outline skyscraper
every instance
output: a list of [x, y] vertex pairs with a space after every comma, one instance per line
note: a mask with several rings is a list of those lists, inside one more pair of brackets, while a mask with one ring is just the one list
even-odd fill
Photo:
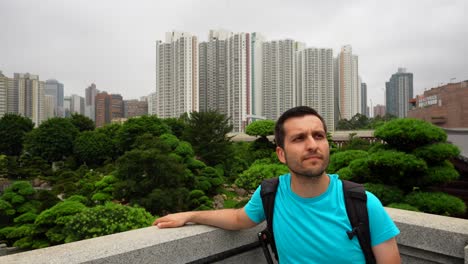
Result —
[[111, 98], [109, 94], [108, 95], [105, 91], [97, 94], [95, 98], [95, 123], [96, 127], [101, 127], [105, 125], [106, 124], [110, 123], [111, 119], [110, 110], [109, 112], [111, 102]]
[[386, 112], [390, 114], [394, 115], [398, 117], [406, 117], [410, 106], [409, 100], [413, 98], [413, 73], [406, 72], [406, 68], [398, 68], [398, 72], [392, 75], [390, 79], [386, 84]]
[[185, 32], [168, 32], [166, 35], [166, 42], [156, 41], [156, 90], [158, 103], [157, 104], [157, 115], [162, 118], [171, 117], [179, 117], [182, 113], [197, 111], [199, 110], [198, 101], [198, 42], [197, 37]]
[[85, 115], [94, 121], [95, 121], [95, 99], [96, 95], [99, 91], [96, 88], [96, 86], [93, 82], [90, 86], [85, 89]]
[[224, 30], [209, 30], [209, 42], [201, 42], [199, 46], [199, 110], [201, 111], [216, 110], [223, 114], [227, 115], [227, 98], [228, 84], [227, 80], [228, 76], [228, 56], [227, 51], [228, 43], [227, 38], [232, 35], [232, 33]]
[[156, 115], [157, 113], [157, 103], [156, 92], [152, 93], [147, 96], [148, 108], [148, 114], [151, 115]]
[[351, 45], [344, 45], [335, 60], [335, 76], [336, 112], [338, 119], [351, 119], [356, 114], [361, 112], [361, 86], [359, 82], [358, 63], [358, 56], [353, 55]]
[[250, 99], [251, 107], [251, 114], [257, 116], [263, 116], [263, 91], [262, 87], [263, 79], [263, 43], [265, 40], [264, 36], [257, 32], [253, 32], [250, 37], [251, 47], [251, 94]]
[[369, 117], [369, 114], [367, 110], [368, 109], [367, 104], [367, 84], [361, 82], [361, 110], [360, 112], [368, 117]]
[[[56, 109], [57, 111], [56, 104], [56, 97], [52, 95], [45, 95], [44, 98], [44, 120], [46, 120], [50, 118], [56, 117]], [[63, 107], [62, 108], [63, 110]]]
[[250, 92], [251, 84], [251, 48], [250, 33], [237, 33], [228, 38], [228, 89], [227, 94], [228, 98], [227, 103], [227, 116], [231, 118], [230, 120], [233, 126], [233, 132], [243, 132], [247, 123], [247, 116], [251, 114], [250, 102], [251, 90]]
[[35, 126], [39, 126], [44, 119], [44, 95], [45, 83], [40, 81], [38, 75], [32, 75], [28, 73], [24, 74], [14, 73], [14, 88], [17, 92], [17, 113], [30, 118], [35, 124]]
[[70, 108], [70, 112], [73, 114], [77, 114], [84, 115], [85, 111], [85, 105], [84, 98], [78, 95], [74, 94], [72, 94], [70, 98], [71, 98]]
[[53, 109], [54, 115], [55, 116], [60, 117], [64, 117], [64, 111], [63, 107], [64, 97], [64, 85], [56, 80], [52, 79], [50, 79], [45, 81], [45, 95], [49, 95], [54, 97], [55, 102], [54, 103], [55, 108]]
[[318, 48], [308, 48], [298, 52], [297, 59], [297, 95], [298, 100], [297, 105], [304, 105], [309, 106], [317, 110], [323, 117], [329, 131], [335, 131], [335, 104], [333, 64], [333, 53], [332, 49]]
[[263, 66], [262, 71], [262, 83], [263, 103], [262, 113], [267, 119], [276, 120], [283, 112], [292, 107], [296, 106], [296, 56], [297, 44], [295, 40], [288, 39], [284, 40], [263, 42], [262, 53]]
[[9, 87], [13, 85], [13, 79], [6, 77], [0, 70], [0, 118], [5, 114], [8, 112], [8, 95]]

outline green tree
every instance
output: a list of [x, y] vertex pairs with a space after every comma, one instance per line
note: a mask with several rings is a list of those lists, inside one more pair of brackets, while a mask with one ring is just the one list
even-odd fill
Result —
[[192, 112], [188, 120], [188, 124], [182, 138], [184, 140], [190, 142], [197, 156], [209, 166], [214, 166], [230, 158], [232, 153], [230, 146], [232, 143], [231, 138], [226, 135], [232, 131], [232, 125], [229, 124], [229, 120], [226, 116], [215, 111], [209, 111], [207, 112]]
[[118, 132], [117, 136], [120, 147], [123, 151], [127, 151], [132, 149], [133, 145], [138, 137], [146, 133], [148, 133], [154, 136], [159, 136], [166, 133], [170, 133], [171, 131], [170, 127], [164, 123], [161, 119], [155, 116], [143, 116], [131, 118], [124, 123]]
[[[127, 152], [117, 160], [117, 170], [116, 177], [119, 181], [113, 185], [117, 189], [114, 193], [115, 197], [124, 201], [144, 206], [147, 210], [153, 213], [160, 213], [164, 211], [177, 210], [181, 208], [186, 208], [184, 204], [188, 191], [185, 192], [177, 189], [185, 188], [183, 182], [191, 180], [187, 179], [188, 174], [185, 164], [173, 155], [169, 155], [170, 147], [161, 142], [154, 142], [161, 146], [156, 148], [142, 149], [137, 148]], [[177, 195], [183, 195], [178, 198]]]
[[23, 142], [25, 134], [31, 131], [34, 127], [34, 123], [28, 118], [17, 114], [7, 113], [0, 120], [0, 154], [3, 154], [11, 156], [18, 156], [21, 154], [23, 147]]
[[71, 116], [71, 122], [80, 132], [87, 131], [93, 131], [95, 128], [95, 124], [93, 120], [83, 115], [77, 113], [73, 113]]
[[103, 133], [96, 131], [87, 131], [80, 133], [74, 142], [74, 154], [80, 161], [85, 163], [89, 165], [100, 165], [107, 159], [112, 158], [113, 147], [114, 147], [112, 140]]
[[56, 117], [47, 120], [38, 127], [26, 135], [25, 144], [25, 150], [34, 156], [38, 156], [49, 162], [60, 161], [66, 157], [72, 155], [73, 151], [73, 143], [78, 133], [78, 131], [69, 119]]
[[250, 135], [251, 136], [262, 137], [266, 137], [272, 135], [274, 135], [275, 121], [271, 120], [258, 120], [249, 124], [246, 128], [246, 134]]
[[183, 133], [187, 126], [187, 124], [185, 120], [185, 118], [181, 117], [179, 118], [166, 118], [162, 120], [166, 125], [170, 127], [171, 130], [173, 135], [174, 135], [178, 138], [182, 138]]

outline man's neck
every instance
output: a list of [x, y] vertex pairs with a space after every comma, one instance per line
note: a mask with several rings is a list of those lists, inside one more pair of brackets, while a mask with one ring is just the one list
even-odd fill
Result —
[[316, 197], [324, 193], [327, 189], [330, 183], [330, 179], [328, 175], [324, 173], [320, 177], [310, 178], [294, 175], [296, 174], [291, 174], [291, 188], [293, 192], [301, 197], [306, 198], [311, 198]]

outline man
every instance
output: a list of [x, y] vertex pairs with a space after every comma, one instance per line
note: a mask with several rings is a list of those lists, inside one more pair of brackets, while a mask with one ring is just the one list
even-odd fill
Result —
[[[290, 173], [280, 176], [278, 190], [276, 194], [273, 227], [280, 263], [364, 263], [365, 259], [356, 236], [351, 241], [346, 234], [346, 230], [350, 230], [351, 226], [346, 211], [343, 195], [342, 184], [337, 175], [329, 175], [325, 173], [329, 160], [329, 146], [326, 135], [327, 130], [323, 118], [312, 108], [302, 106], [289, 109], [278, 119], [275, 129], [276, 152], [280, 161], [288, 166]], [[168, 215], [157, 219], [152, 223], [160, 228], [183, 226], [186, 222], [191, 222], [219, 227], [224, 229], [235, 230], [253, 227], [265, 220], [259, 186], [245, 207], [241, 209], [230, 209], [207, 211], [186, 212]], [[372, 194], [367, 192], [368, 199], [367, 203], [371, 236], [372, 250], [378, 263], [400, 263], [400, 258], [395, 238], [399, 233], [398, 229], [385, 211], [379, 200]]]

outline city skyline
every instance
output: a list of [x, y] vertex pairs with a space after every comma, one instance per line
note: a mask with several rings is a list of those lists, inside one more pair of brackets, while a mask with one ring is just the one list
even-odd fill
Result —
[[458, 82], [468, 79], [468, 62], [461, 56], [468, 48], [468, 43], [464, 28], [468, 21], [464, 14], [468, 10], [464, 1], [446, 1], [438, 3], [427, 3], [421, 7], [419, 2], [407, 2], [397, 1], [385, 2], [361, 1], [357, 2], [329, 1], [325, 3], [262, 1], [245, 2], [241, 1], [176, 1], [155, 4], [149, 1], [98, 1], [70, 1], [65, 5], [60, 1], [40, 2], [22, 0], [18, 1], [1, 1], [0, 6], [0, 20], [6, 31], [5, 40], [0, 42], [0, 70], [10, 78], [15, 73], [29, 73], [40, 76], [40, 80], [55, 79], [64, 84], [65, 93], [84, 95], [84, 91], [91, 83], [95, 83], [99, 90], [121, 95], [128, 99], [136, 99], [154, 92], [155, 84], [154, 62], [156, 41], [163, 39], [165, 33], [175, 30], [188, 32], [198, 37], [199, 42], [207, 41], [209, 30], [225, 29], [234, 32], [260, 32], [267, 41], [287, 39], [305, 43], [307, 47], [331, 48], [335, 58], [343, 45], [352, 45], [354, 54], [359, 55], [359, 72], [363, 82], [367, 84], [368, 103], [369, 107], [384, 103], [385, 82], [400, 67], [406, 68], [414, 74], [414, 95], [421, 94], [426, 90], [454, 80]]

